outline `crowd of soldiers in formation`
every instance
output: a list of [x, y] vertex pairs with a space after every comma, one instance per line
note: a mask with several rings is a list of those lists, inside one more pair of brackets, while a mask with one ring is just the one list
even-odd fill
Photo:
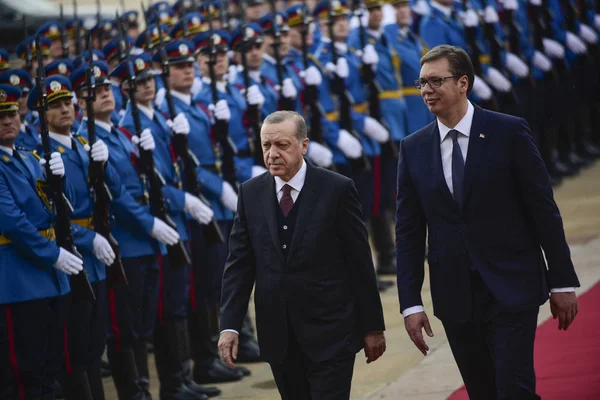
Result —
[[[240, 380], [251, 372], [242, 366], [232, 370], [219, 359], [217, 349], [220, 279], [227, 255], [227, 239], [236, 210], [239, 184], [265, 172], [260, 141], [260, 121], [276, 110], [293, 110], [306, 117], [311, 140], [306, 158], [313, 163], [353, 178], [355, 182], [375, 250], [378, 275], [395, 274], [393, 219], [398, 141], [435, 119], [419, 97], [420, 58], [432, 47], [446, 43], [466, 49], [476, 69], [470, 101], [483, 107], [524, 117], [528, 121], [554, 185], [592, 163], [600, 154], [600, 133], [596, 98], [599, 68], [600, 1], [588, 0], [430, 0], [389, 0], [297, 2], [252, 0], [203, 2], [180, 0], [173, 4], [157, 2], [139, 11], [125, 11], [111, 21], [99, 17], [95, 26], [87, 30], [79, 17], [48, 22], [16, 48], [16, 60], [0, 49], [0, 122], [8, 127], [13, 116], [20, 128], [14, 141], [0, 137], [0, 303], [4, 306], [0, 320], [1, 399], [50, 399], [59, 393], [66, 399], [104, 399], [102, 376], [111, 373], [120, 399], [149, 399], [148, 350], [154, 351], [161, 399], [201, 399], [221, 394], [218, 388], [203, 385]], [[252, 323], [248, 316], [241, 331], [239, 362], [261, 361]], [[390, 282], [379, 281], [379, 289], [384, 291]]]

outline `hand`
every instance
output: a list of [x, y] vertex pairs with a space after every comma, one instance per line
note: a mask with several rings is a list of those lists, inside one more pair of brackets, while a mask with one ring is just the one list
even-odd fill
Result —
[[282, 87], [282, 93], [283, 97], [288, 98], [296, 98], [298, 93], [296, 88], [291, 78], [286, 78], [283, 80]]
[[340, 129], [337, 144], [338, 148], [343, 152], [345, 156], [351, 159], [355, 159], [359, 158], [362, 154], [362, 146], [358, 139], [357, 139], [347, 131], [343, 129]]
[[506, 52], [506, 68], [518, 77], [523, 78], [527, 77], [529, 73], [529, 69], [527, 65], [517, 56], [510, 52]]
[[529, 0], [529, 3], [535, 6], [541, 6], [542, 4], [542, 0]]
[[367, 44], [364, 49], [363, 51], [362, 58], [362, 62], [367, 65], [372, 65], [370, 66], [375, 67], [379, 61], [379, 58], [377, 53], [373, 45], [371, 44]]
[[418, 0], [417, 1], [412, 9], [415, 13], [421, 16], [425, 16], [430, 14], [430, 7], [426, 0]]
[[532, 65], [545, 72], [551, 71], [552, 67], [552, 62], [542, 53], [536, 50], [535, 49], [532, 59]]
[[233, 188], [229, 183], [224, 181], [223, 183], [222, 190], [221, 200], [222, 204], [230, 210], [235, 213], [237, 209], [238, 196]]
[[385, 337], [384, 332], [381, 331], [377, 332], [370, 332], [366, 333], [363, 339], [364, 345], [364, 352], [367, 359], [367, 364], [375, 361], [382, 356], [386, 349], [386, 341]]
[[96, 233], [93, 240], [93, 253], [96, 258], [104, 264], [108, 266], [114, 263], [115, 258], [115, 254], [108, 240], [98, 233]]
[[474, 94], [476, 95], [483, 100], [488, 100], [492, 98], [493, 93], [491, 89], [480, 77], [475, 75], [474, 77], [473, 90]]
[[464, 26], [467, 27], [472, 28], [478, 26], [479, 22], [479, 18], [476, 12], [472, 9], [467, 9], [469, 10], [461, 12], [460, 11], [459, 16]]
[[174, 119], [173, 121], [167, 119], [167, 124], [170, 129], [176, 134], [188, 135], [190, 132], [190, 127], [189, 122], [186, 117], [184, 113], [179, 113]]
[[154, 101], [155, 101], [155, 105], [160, 108], [162, 104], [164, 101], [166, 94], [166, 90], [164, 87], [157, 90]]
[[202, 88], [202, 81], [199, 77], [195, 77], [191, 88], [190, 91], [190, 92], [193, 96], [197, 94]]
[[[63, 161], [60, 152], [52, 152], [50, 158], [50, 170], [52, 174], [56, 176], [63, 177], [65, 173], [65, 169]], [[43, 170], [45, 174], [47, 174], [46, 169], [46, 161], [43, 157], [38, 161]]]
[[59, 255], [57, 260], [53, 267], [69, 275], [76, 275], [83, 270], [83, 260], [61, 247], [59, 250]]
[[423, 338], [422, 329], [425, 329], [425, 331], [429, 337], [434, 337], [428, 318], [425, 312], [417, 312], [419, 313], [412, 314], [404, 318], [405, 326], [409, 336], [417, 348], [426, 356], [429, 349]]
[[518, 4], [517, 0], [502, 0], [503, 8], [506, 10], [513, 10], [513, 11], [518, 9]]
[[119, 117], [122, 118], [123, 118], [126, 112], [126, 110], [124, 109], [122, 109], [118, 111]]
[[261, 166], [257, 165], [254, 165], [252, 166], [251, 177], [255, 177], [261, 175], [266, 172], [267, 172], [267, 169]]
[[202, 225], [206, 225], [213, 219], [214, 213], [210, 206], [206, 204], [201, 200], [197, 197], [189, 193], [185, 193], [184, 211], [192, 216], [198, 223]]
[[553, 319], [559, 319], [558, 330], [567, 330], [575, 318], [578, 312], [578, 306], [576, 292], [557, 292], [555, 293], [551, 293], [550, 300], [550, 306]]
[[594, 24], [596, 28], [596, 29], [600, 29], [600, 14], [595, 14], [594, 19]]
[[149, 128], [144, 129], [139, 137], [136, 135], [132, 136], [131, 140], [138, 153], [140, 147], [146, 151], [153, 151], [155, 148], [155, 142], [151, 132]]
[[558, 42], [552, 39], [544, 38], [543, 37], [542, 42], [545, 53], [552, 58], [563, 59], [565, 56], [565, 51], [564, 47]]
[[388, 141], [390, 136], [386, 128], [380, 123], [372, 117], [365, 117], [364, 130], [365, 134], [376, 141], [380, 143], [384, 143]]
[[583, 54], [587, 52], [587, 48], [584, 42], [577, 36], [571, 32], [566, 32], [566, 44], [569, 49], [574, 53], [578, 55], [579, 55]]
[[231, 65], [228, 67], [227, 78], [228, 82], [233, 84], [236, 80], [238, 72], [238, 69], [236, 65]]
[[237, 359], [238, 353], [239, 336], [236, 332], [226, 331], [221, 333], [219, 338], [218, 345], [220, 359], [224, 362], [231, 368], [235, 368], [234, 361]]
[[255, 105], [259, 107], [260, 107], [264, 104], [265, 100], [265, 99], [258, 86], [256, 85], [251, 85], [248, 89], [247, 94], [248, 104], [251, 105]]
[[484, 8], [483, 13], [483, 17], [484, 21], [488, 24], [494, 24], [499, 22], [499, 18], [498, 14], [496, 10], [493, 6], [489, 5]]
[[102, 163], [106, 162], [109, 158], [109, 151], [107, 146], [101, 139], [97, 139], [92, 146], [91, 151], [91, 157], [93, 161]]
[[581, 25], [580, 23], [580, 35], [582, 39], [586, 42], [590, 44], [595, 44], [598, 42], [598, 38], [596, 33], [591, 27], [587, 25], [582, 23]]
[[313, 86], [317, 86], [321, 85], [322, 81], [322, 76], [319, 70], [314, 66], [310, 66], [304, 71], [302, 71], [302, 76], [306, 85]]
[[496, 68], [490, 67], [488, 68], [487, 77], [486, 75], [487, 80], [497, 91], [506, 93], [512, 89], [512, 85], [510, 81], [499, 71]]
[[343, 79], [346, 79], [349, 75], [349, 66], [347, 61], [344, 57], [340, 57], [337, 62], [335, 72], [337, 76]]
[[209, 109], [213, 114], [214, 118], [223, 121], [229, 121], [231, 117], [231, 113], [226, 100], [221, 99], [215, 105], [211, 104], [209, 105]]
[[171, 246], [176, 244], [180, 239], [178, 232], [172, 228], [166, 223], [160, 219], [155, 217], [153, 226], [151, 231], [150, 236], [162, 243]]
[[333, 155], [331, 151], [326, 147], [316, 142], [310, 142], [308, 148], [307, 154], [307, 158], [309, 159], [319, 166], [325, 168], [329, 167], [332, 163], [333, 159]]

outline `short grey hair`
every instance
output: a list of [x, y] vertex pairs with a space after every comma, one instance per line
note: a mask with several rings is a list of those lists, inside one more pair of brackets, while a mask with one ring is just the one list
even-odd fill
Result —
[[292, 111], [277, 111], [272, 113], [263, 121], [263, 125], [272, 124], [277, 124], [281, 123], [285, 121], [294, 121], [296, 125], [296, 138], [300, 141], [308, 137], [307, 132], [307, 127], [306, 123], [304, 119], [301, 115], [296, 112]]

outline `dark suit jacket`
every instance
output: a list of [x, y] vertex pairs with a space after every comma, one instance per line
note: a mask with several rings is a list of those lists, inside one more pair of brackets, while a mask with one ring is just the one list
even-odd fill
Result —
[[230, 250], [223, 276], [220, 330], [229, 329], [240, 330], [253, 286], [256, 281], [255, 298], [258, 340], [262, 357], [268, 362], [279, 363], [284, 359], [288, 343], [288, 331], [292, 329], [304, 353], [314, 361], [325, 361], [347, 350], [357, 353], [362, 347], [362, 339], [366, 332], [384, 330], [383, 312], [377, 288], [369, 244], [356, 189], [350, 179], [307, 163], [306, 181], [302, 189], [295, 231], [286, 262], [281, 248], [276, 213], [277, 202], [274, 179], [268, 172], [241, 185], [239, 192], [238, 209], [230, 239]]
[[[420, 294], [424, 277], [424, 259], [426, 230], [428, 235], [431, 292], [435, 314], [442, 320], [469, 320], [471, 311], [469, 264], [475, 268], [500, 304], [508, 310], [518, 311], [545, 303], [550, 288], [579, 286], [565, 238], [561, 216], [555, 202], [547, 171], [525, 121], [519, 118], [485, 110], [475, 106], [464, 176], [464, 205], [460, 210], [445, 182], [440, 152], [440, 140], [437, 120], [401, 141], [399, 153], [396, 228], [399, 297], [402, 310], [422, 303]], [[542, 256], [542, 247], [548, 263], [547, 267]]]

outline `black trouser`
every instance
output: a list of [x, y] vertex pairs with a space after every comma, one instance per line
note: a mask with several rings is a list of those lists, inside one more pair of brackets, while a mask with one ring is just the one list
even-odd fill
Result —
[[465, 384], [470, 400], [536, 400], [541, 398], [535, 393], [536, 381], [533, 360], [534, 341], [537, 324], [538, 307], [516, 312], [503, 310], [491, 293], [477, 272], [471, 272], [471, 285], [473, 309], [472, 320], [465, 322], [442, 321], [454, 356]]

